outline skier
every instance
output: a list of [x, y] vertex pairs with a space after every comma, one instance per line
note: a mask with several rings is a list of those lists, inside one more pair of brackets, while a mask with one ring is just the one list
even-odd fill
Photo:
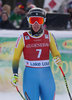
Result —
[[62, 66], [62, 62], [60, 58], [61, 56], [57, 48], [53, 35], [46, 30], [43, 30], [43, 25], [46, 20], [46, 14], [44, 10], [40, 8], [33, 8], [29, 10], [27, 17], [29, 23], [31, 28], [32, 29], [27, 32], [24, 32], [17, 40], [17, 41], [14, 53], [13, 60], [12, 69], [13, 67], [13, 76], [11, 81], [14, 86], [16, 86], [18, 81], [18, 70], [20, 57], [23, 51], [25, 66], [26, 66], [24, 71], [23, 78], [23, 91], [26, 98], [26, 100], [39, 100], [39, 95], [41, 98], [41, 100], [54, 100], [55, 96], [55, 84], [54, 80], [49, 63], [49, 54], [50, 50], [54, 59], [55, 64], [58, 66]]

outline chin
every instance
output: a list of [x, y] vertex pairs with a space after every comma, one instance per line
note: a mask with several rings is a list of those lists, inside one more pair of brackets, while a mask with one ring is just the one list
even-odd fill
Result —
[[33, 31], [38, 32], [39, 30], [34, 31], [36, 30]]

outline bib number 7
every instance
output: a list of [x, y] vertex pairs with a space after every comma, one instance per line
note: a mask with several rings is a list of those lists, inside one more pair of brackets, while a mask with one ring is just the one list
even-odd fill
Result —
[[37, 58], [40, 58], [42, 51], [42, 49], [36, 49], [37, 52], [38, 50], [38, 54]]

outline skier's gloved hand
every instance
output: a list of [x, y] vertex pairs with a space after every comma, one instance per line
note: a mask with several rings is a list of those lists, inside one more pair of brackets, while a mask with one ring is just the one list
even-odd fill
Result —
[[11, 80], [11, 84], [14, 86], [17, 86], [18, 80], [18, 74], [14, 74]]
[[61, 57], [56, 56], [58, 57], [53, 57], [53, 62], [54, 60], [55, 65], [59, 67], [60, 66], [61, 68], [63, 63], [60, 58]]

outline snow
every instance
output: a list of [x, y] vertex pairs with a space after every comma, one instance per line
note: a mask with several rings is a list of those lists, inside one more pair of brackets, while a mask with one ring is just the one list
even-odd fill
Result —
[[[16, 93], [13, 92], [9, 92], [11, 93], [7, 92], [2, 92], [4, 93], [0, 92], [0, 100], [23, 100], [19, 94], [15, 92]], [[68, 94], [63, 94], [61, 95], [56, 95], [55, 100], [70, 100]]]
[[[25, 32], [28, 32], [30, 30], [0, 30], [0, 37], [17, 37], [21, 34]], [[60, 31], [53, 30], [49, 30], [49, 33], [50, 31], [53, 35], [54, 33], [55, 38], [71, 38], [72, 36], [72, 30], [70, 31], [65, 30], [67, 31], [64, 30]]]

